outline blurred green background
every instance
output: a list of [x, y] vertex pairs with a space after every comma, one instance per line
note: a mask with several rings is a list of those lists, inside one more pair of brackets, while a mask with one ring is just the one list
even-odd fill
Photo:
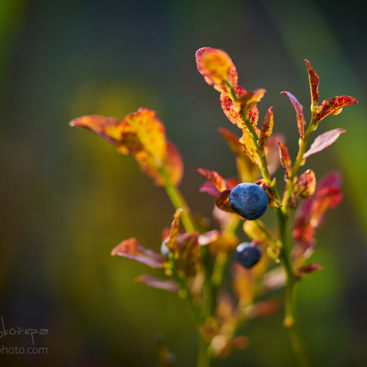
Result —
[[[165, 194], [142, 175], [132, 158], [117, 154], [114, 148], [86, 130], [69, 128], [68, 123], [72, 118], [85, 114], [102, 114], [121, 117], [141, 107], [153, 108], [165, 124], [169, 138], [178, 146], [184, 158], [185, 174], [181, 188], [192, 208], [210, 216], [213, 200], [197, 190], [203, 181], [194, 171], [200, 167], [216, 170], [226, 177], [235, 175], [234, 159], [217, 131], [218, 126], [239, 133], [226, 119], [220, 108], [218, 93], [206, 85], [196, 69], [194, 54], [199, 47], [208, 46], [227, 50], [237, 67], [240, 85], [249, 90], [262, 87], [268, 91], [259, 107], [262, 117], [269, 106], [274, 105], [275, 129], [285, 134], [292, 156], [296, 153], [298, 139], [294, 110], [281, 90], [293, 92], [304, 106], [307, 119], [310, 102], [307, 74], [303, 59], [308, 58], [321, 77], [320, 94], [323, 99], [345, 94], [356, 97], [360, 104], [345, 109], [342, 114], [327, 118], [319, 127], [320, 132], [339, 127], [348, 130], [333, 147], [309, 159], [308, 166], [314, 169], [318, 178], [330, 170], [342, 171], [344, 200], [338, 209], [328, 213], [325, 225], [318, 231], [318, 245], [312, 261], [324, 263], [324, 270], [306, 278], [299, 288], [300, 317], [315, 366], [367, 366], [367, 287], [366, 136], [366, 4], [337, 6], [334, 1], [198, 1], [0, 0], [1, 213], [0, 312], [6, 326], [49, 330], [48, 335], [36, 337], [36, 346], [48, 347], [48, 354], [31, 356], [0, 354], [0, 365], [8, 366], [155, 366], [155, 337], [162, 334], [177, 358], [177, 366], [194, 366], [196, 357], [196, 334], [187, 304], [173, 295], [133, 283], [134, 276], [148, 272], [142, 264], [110, 256], [110, 250], [122, 240], [134, 236], [146, 247], [159, 250], [162, 229], [170, 224], [173, 210]], [[287, 333], [282, 327], [282, 311], [274, 315], [249, 323], [242, 332], [250, 338], [250, 347], [221, 362], [219, 366], [295, 366]], [[28, 346], [29, 338], [25, 335], [1, 337], [0, 346]]]

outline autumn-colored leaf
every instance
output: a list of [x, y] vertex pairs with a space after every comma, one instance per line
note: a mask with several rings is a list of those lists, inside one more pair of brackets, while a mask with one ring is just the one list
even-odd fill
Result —
[[87, 128], [99, 135], [109, 142], [117, 146], [118, 151], [123, 154], [130, 154], [135, 158], [143, 172], [147, 175], [159, 186], [164, 186], [165, 182], [162, 177], [162, 168], [169, 180], [175, 185], [179, 183], [182, 177], [183, 169], [183, 165], [181, 157], [175, 146], [170, 142], [166, 140], [165, 130], [164, 126], [157, 116], [155, 112], [145, 108], [140, 108], [137, 112], [127, 115], [122, 122], [115, 118], [108, 118], [101, 116], [84, 116], [76, 119], [70, 122], [70, 126], [79, 126]]
[[239, 138], [234, 134], [228, 130], [223, 128], [218, 129], [218, 130], [232, 151], [236, 156], [236, 161], [237, 169], [241, 182], [253, 182], [258, 178], [259, 174], [259, 170], [258, 166], [253, 163], [244, 152], [244, 146], [239, 142]]
[[274, 122], [273, 113], [273, 107], [270, 107], [266, 113], [264, 120], [264, 121], [261, 126], [260, 136], [259, 141], [259, 147], [262, 151], [266, 145], [271, 134], [272, 134]]
[[317, 126], [320, 122], [320, 121], [326, 117], [331, 114], [337, 114], [341, 112], [342, 108], [343, 108], [349, 105], [356, 104], [359, 102], [354, 98], [349, 96], [338, 96], [333, 98], [324, 100], [321, 105], [317, 108], [316, 113], [314, 119], [314, 125]]
[[143, 274], [135, 278], [135, 282], [145, 284], [151, 287], [160, 289], [172, 292], [176, 292], [180, 289], [174, 281], [167, 280], [163, 280], [156, 278], [152, 276]]
[[311, 98], [311, 111], [317, 105], [320, 98], [318, 90], [320, 79], [318, 75], [309, 62], [306, 58], [305, 61], [307, 67], [309, 79]]
[[96, 115], [92, 115], [88, 116], [84, 116], [74, 119], [68, 124], [73, 127], [77, 126], [86, 128], [101, 136], [106, 140], [111, 143], [115, 145], [119, 144], [121, 140], [123, 132], [123, 123], [118, 119], [114, 117], [107, 117]]
[[305, 199], [309, 197], [314, 194], [316, 186], [316, 179], [315, 175], [313, 171], [309, 169], [309, 170], [306, 171], [298, 178], [293, 187], [293, 191], [296, 196], [302, 199]]
[[220, 192], [221, 192], [227, 189], [225, 179], [216, 172], [200, 168], [195, 171], [197, 172], [202, 176], [212, 183], [213, 186]]
[[265, 227], [265, 224], [259, 220], [254, 221], [246, 220], [243, 225], [243, 229], [247, 236], [253, 240], [257, 240], [262, 241], [266, 239], [267, 237], [265, 233], [260, 229], [260, 226]]
[[292, 168], [292, 164], [291, 159], [289, 154], [288, 149], [284, 143], [283, 142], [279, 142], [280, 154], [280, 161], [283, 169], [287, 178], [289, 179]]
[[145, 248], [137, 242], [136, 238], [132, 238], [123, 241], [113, 249], [111, 255], [113, 256], [117, 255], [137, 260], [139, 262], [147, 265], [153, 268], [162, 268], [165, 259], [160, 255], [151, 250]]
[[[246, 125], [242, 117], [240, 112], [236, 110], [235, 105], [229, 92], [222, 92], [220, 96], [220, 98], [222, 109], [227, 118], [234, 124], [240, 128], [242, 129], [246, 127]], [[241, 87], [239, 86], [234, 88], [234, 92], [235, 92], [238, 99], [245, 95], [246, 95], [247, 92]]]
[[299, 134], [300, 134], [300, 138], [303, 139], [304, 135], [304, 131], [305, 121], [303, 113], [303, 107], [299, 102], [295, 96], [291, 93], [287, 91], [282, 91], [281, 94], [283, 94], [287, 95], [294, 108], [296, 112], [296, 116]]
[[284, 137], [279, 133], [273, 133], [269, 138], [267, 145], [265, 147], [265, 154], [267, 159], [268, 165], [269, 173], [272, 174], [278, 169], [280, 163], [279, 152], [279, 142], [283, 142], [284, 144]]
[[335, 142], [341, 134], [346, 132], [346, 130], [342, 129], [338, 128], [340, 129], [336, 129], [328, 131], [318, 136], [312, 144], [310, 148], [303, 156], [304, 159], [325, 149]]
[[234, 213], [233, 212], [232, 208], [229, 205], [229, 200], [230, 190], [226, 190], [222, 192], [221, 192], [219, 197], [216, 200], [216, 206], [220, 209], [230, 213]]
[[234, 103], [234, 108], [236, 112], [243, 113], [247, 113], [254, 107], [255, 107], [258, 102], [260, 102], [267, 90], [260, 88], [253, 91], [248, 92], [239, 97]]
[[307, 257], [307, 252], [313, 248], [315, 244], [315, 240], [314, 238], [316, 229], [322, 225], [326, 211], [337, 206], [343, 197], [340, 188], [340, 179], [339, 175], [335, 173], [331, 173], [323, 178], [317, 185], [314, 195], [304, 201], [298, 211], [296, 217], [295, 225], [292, 234], [297, 245], [294, 252], [294, 258]]
[[177, 239], [179, 231], [180, 219], [183, 210], [179, 208], [175, 212], [168, 237], [164, 242], [165, 246], [171, 251], [173, 252], [177, 251]]
[[202, 47], [196, 53], [196, 59], [198, 71], [203, 75], [206, 82], [220, 92], [229, 91], [231, 87], [236, 87], [238, 78], [236, 68], [228, 54], [222, 50], [208, 47]]
[[297, 277], [300, 278], [304, 275], [307, 274], [309, 274], [322, 269], [324, 267], [320, 264], [316, 263], [311, 263], [309, 264], [301, 267], [297, 269], [296, 270]]
[[259, 111], [256, 104], [248, 111], [248, 118], [250, 121], [252, 125], [252, 126], [256, 127], [258, 122], [259, 116]]
[[250, 132], [247, 128], [242, 129], [243, 134], [241, 138], [240, 137], [240, 142], [244, 147], [244, 151], [253, 163], [257, 164], [260, 168], [261, 162], [258, 153], [256, 145]]

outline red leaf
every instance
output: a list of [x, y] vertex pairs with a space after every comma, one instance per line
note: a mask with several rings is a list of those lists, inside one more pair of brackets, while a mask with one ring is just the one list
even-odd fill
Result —
[[227, 189], [226, 183], [224, 178], [216, 172], [200, 168], [196, 170], [196, 171], [210, 182], [211, 182], [214, 187], [221, 192]]
[[259, 141], [259, 147], [262, 151], [266, 145], [271, 134], [272, 134], [274, 122], [273, 113], [273, 107], [270, 107], [267, 112], [265, 116], [264, 121], [261, 126], [261, 129]]
[[180, 289], [174, 281], [158, 279], [152, 276], [143, 274], [135, 278], [135, 281], [139, 283], [145, 284], [151, 287], [160, 289], [172, 292], [176, 292]]
[[309, 170], [305, 171], [297, 180], [294, 185], [293, 190], [294, 194], [298, 197], [302, 199], [305, 199], [309, 197], [314, 194], [316, 186], [316, 179], [315, 175], [313, 171], [309, 169]]
[[123, 241], [111, 251], [111, 255], [113, 256], [117, 255], [137, 260], [139, 262], [147, 265], [153, 268], [162, 268], [165, 259], [160, 255], [151, 250], [146, 249], [137, 242], [136, 238], [132, 238]]
[[320, 264], [316, 263], [311, 263], [307, 265], [299, 268], [296, 271], [299, 278], [303, 276], [305, 274], [309, 274], [322, 269], [324, 267]]
[[261, 163], [257, 149], [254, 141], [252, 135], [246, 126], [242, 131], [243, 133], [242, 137], [240, 138], [240, 142], [244, 147], [244, 151], [253, 163], [257, 164], [260, 168], [261, 164]]
[[313, 248], [315, 244], [314, 236], [316, 229], [322, 225], [326, 211], [337, 206], [343, 197], [340, 188], [340, 179], [339, 175], [335, 173], [331, 173], [323, 178], [317, 185], [314, 195], [304, 201], [298, 211], [296, 217], [295, 225], [292, 234], [297, 245], [294, 252], [294, 257], [298, 258], [305, 255], [306, 251]]
[[256, 127], [258, 122], [259, 116], [259, 111], [256, 104], [249, 110], [248, 115], [248, 117], [251, 123], [254, 127]]
[[236, 68], [228, 54], [222, 50], [208, 47], [202, 47], [195, 53], [198, 71], [203, 75], [206, 82], [214, 87], [217, 91], [222, 92], [229, 91], [231, 87], [236, 87], [238, 78]]
[[287, 95], [296, 111], [298, 129], [301, 139], [303, 139], [304, 135], [304, 131], [305, 121], [303, 113], [303, 107], [299, 102], [295, 96], [289, 92], [285, 91], [282, 91], [281, 94], [283, 94]]
[[307, 67], [309, 78], [312, 105], [311, 103], [311, 110], [317, 105], [320, 98], [318, 90], [320, 79], [318, 75], [313, 68], [307, 59], [305, 59], [305, 62]]
[[270, 174], [272, 174], [276, 171], [279, 166], [280, 161], [279, 156], [279, 142], [283, 142], [284, 144], [284, 138], [281, 134], [277, 133], [273, 133], [269, 138], [268, 142], [265, 148], [265, 153], [267, 158], [268, 166]]
[[237, 101], [234, 102], [234, 109], [238, 112], [240, 112], [249, 113], [255, 106], [256, 110], [252, 112], [255, 116], [256, 117], [252, 119], [257, 123], [258, 113], [258, 109], [257, 111], [256, 103], [260, 102], [267, 90], [260, 88], [253, 91], [248, 92], [239, 97]]
[[333, 98], [324, 100], [321, 105], [317, 108], [316, 113], [314, 119], [314, 124], [317, 126], [320, 122], [323, 119], [327, 116], [331, 114], [337, 114], [341, 112], [342, 108], [343, 108], [349, 105], [356, 104], [359, 102], [354, 98], [349, 96], [338, 96]]
[[292, 164], [291, 159], [289, 154], [288, 149], [284, 143], [283, 142], [279, 142], [280, 154], [280, 161], [283, 169], [287, 178], [289, 179], [292, 168]]
[[229, 200], [230, 190], [226, 190], [222, 192], [221, 193], [219, 197], [218, 197], [216, 201], [216, 205], [218, 208], [227, 212], [233, 213], [233, 211], [231, 207], [229, 205]]
[[310, 148], [303, 156], [304, 159], [325, 149], [335, 142], [341, 134], [346, 132], [346, 130], [342, 129], [338, 128], [340, 129], [336, 129], [328, 131], [318, 136], [312, 144]]

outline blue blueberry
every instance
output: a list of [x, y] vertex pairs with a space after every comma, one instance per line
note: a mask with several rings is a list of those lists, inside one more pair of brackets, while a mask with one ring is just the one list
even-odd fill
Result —
[[165, 258], [167, 259], [170, 252], [168, 248], [166, 247], [165, 242], [162, 242], [160, 252], [161, 250], [161, 255]]
[[232, 209], [237, 213], [244, 218], [248, 220], [254, 220], [260, 218], [264, 214], [267, 209], [268, 205], [268, 197], [264, 189], [260, 185], [249, 183], [241, 183], [234, 187], [230, 193], [229, 198], [229, 204]]
[[236, 261], [246, 268], [251, 268], [258, 263], [261, 257], [261, 250], [256, 246], [252, 246], [250, 245], [252, 244], [245, 242], [238, 245], [235, 251], [235, 257]]

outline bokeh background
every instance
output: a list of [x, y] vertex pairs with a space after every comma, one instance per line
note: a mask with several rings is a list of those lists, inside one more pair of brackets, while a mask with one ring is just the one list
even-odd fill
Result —
[[[241, 85], [250, 90], [261, 86], [268, 91], [259, 107], [262, 114], [273, 104], [277, 131], [282, 131], [293, 156], [297, 147], [297, 132], [294, 109], [280, 91], [288, 90], [297, 96], [307, 111], [310, 101], [307, 74], [303, 59], [308, 58], [321, 77], [321, 99], [346, 94], [357, 98], [360, 104], [345, 109], [342, 114], [327, 118], [320, 126], [320, 132], [343, 126], [347, 131], [333, 147], [308, 160], [319, 178], [329, 170], [339, 170], [343, 176], [344, 201], [338, 209], [328, 213], [326, 223], [319, 231], [317, 249], [312, 260], [324, 264], [324, 270], [306, 278], [298, 288], [301, 321], [313, 360], [317, 366], [367, 366], [367, 287], [366, 136], [366, 3], [343, 3], [340, 7], [333, 1], [216, 1], [33, 0], [0, 0], [1, 216], [0, 291], [0, 313], [6, 326], [49, 330], [48, 335], [36, 338], [37, 346], [48, 347], [48, 354], [31, 356], [0, 354], [0, 364], [6, 366], [154, 366], [156, 357], [154, 339], [164, 335], [170, 349], [176, 354], [178, 367], [194, 366], [196, 356], [196, 336], [192, 319], [186, 303], [172, 295], [134, 283], [133, 278], [147, 271], [142, 264], [110, 256], [110, 250], [122, 240], [134, 236], [147, 247], [159, 250], [162, 229], [171, 223], [173, 210], [164, 192], [153, 185], [139, 170], [133, 159], [117, 154], [114, 148], [86, 130], [69, 128], [68, 123], [72, 118], [86, 114], [100, 114], [121, 117], [142, 107], [154, 109], [165, 124], [169, 138], [178, 146], [184, 158], [185, 174], [181, 188], [192, 208], [209, 216], [213, 205], [211, 198], [197, 191], [203, 180], [194, 172], [199, 167], [217, 170], [227, 177], [235, 175], [234, 159], [217, 131], [217, 127], [226, 127], [237, 133], [222, 113], [217, 92], [205, 84], [196, 69], [194, 54], [199, 47], [208, 46], [227, 50], [237, 66]], [[287, 333], [281, 326], [282, 311], [274, 315], [249, 323], [242, 332], [251, 339], [250, 347], [221, 362], [219, 366], [295, 366]], [[30, 339], [23, 334], [0, 338], [0, 345], [25, 347]]]

